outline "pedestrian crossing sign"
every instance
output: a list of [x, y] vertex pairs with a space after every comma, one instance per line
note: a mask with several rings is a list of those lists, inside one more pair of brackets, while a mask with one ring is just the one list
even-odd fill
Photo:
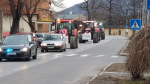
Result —
[[141, 20], [139, 19], [131, 19], [130, 22], [130, 29], [133, 30], [140, 30], [141, 28]]

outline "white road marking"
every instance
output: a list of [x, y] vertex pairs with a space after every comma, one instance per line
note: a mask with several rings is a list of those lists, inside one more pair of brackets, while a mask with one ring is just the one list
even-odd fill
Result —
[[119, 56], [111, 56], [111, 58], [117, 58]]
[[57, 55], [52, 58], [55, 59], [56, 59], [60, 57], [60, 56]]
[[102, 57], [106, 55], [97, 55], [99, 56], [94, 56], [97, 57]]
[[24, 70], [29, 68], [26, 66], [21, 67], [13, 70]]
[[38, 56], [42, 56], [49, 55], [51, 53], [47, 53], [43, 54], [39, 54]]
[[52, 58], [56, 59], [62, 57], [60, 56], [64, 54], [56, 54], [52, 56], [55, 56]]
[[78, 54], [69, 54], [71, 55], [67, 55], [65, 56], [69, 56], [69, 57], [77, 55]]
[[55, 54], [58, 55], [63, 55], [61, 54]]
[[86, 54], [84, 55], [79, 56], [81, 57], [86, 57], [90, 55]]

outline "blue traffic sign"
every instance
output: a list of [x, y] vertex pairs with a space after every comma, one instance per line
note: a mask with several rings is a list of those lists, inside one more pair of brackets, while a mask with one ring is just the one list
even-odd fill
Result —
[[128, 25], [125, 25], [125, 28], [128, 28]]
[[147, 10], [150, 10], [150, 0], [147, 0]]
[[141, 20], [139, 19], [130, 19], [130, 29], [133, 30], [140, 30], [141, 28]]

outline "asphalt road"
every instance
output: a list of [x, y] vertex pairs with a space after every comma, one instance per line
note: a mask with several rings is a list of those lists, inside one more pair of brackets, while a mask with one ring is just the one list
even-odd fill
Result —
[[94, 44], [90, 41], [84, 44], [79, 44], [79, 48], [77, 49], [69, 49], [65, 52], [52, 51], [45, 53], [41, 53], [39, 49], [38, 52], [38, 57], [36, 60], [32, 60], [29, 62], [22, 60], [3, 60], [0, 64], [0, 84], [85, 84], [94, 76], [99, 73], [103, 68], [111, 63], [123, 62], [125, 58], [124, 57], [116, 56], [116, 53], [124, 46], [127, 41], [125, 37], [117, 36], [107, 36], [105, 40], [101, 40], [98, 44]]

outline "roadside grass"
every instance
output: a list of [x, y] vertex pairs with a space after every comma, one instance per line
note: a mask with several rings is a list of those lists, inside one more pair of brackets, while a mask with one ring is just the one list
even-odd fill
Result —
[[150, 84], [150, 82], [149, 78], [144, 79], [146, 80], [142, 80], [132, 81], [126, 81], [122, 83], [124, 84]]

